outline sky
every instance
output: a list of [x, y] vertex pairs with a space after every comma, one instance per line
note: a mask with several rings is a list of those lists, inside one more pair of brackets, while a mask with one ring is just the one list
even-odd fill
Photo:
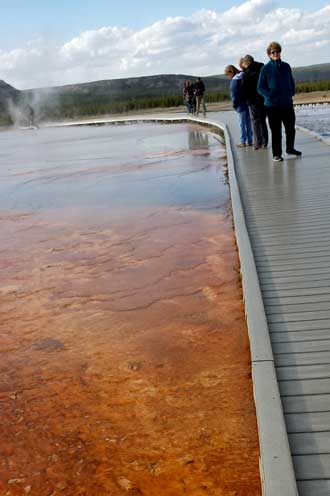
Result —
[[279, 41], [283, 46], [283, 58], [293, 66], [299, 66], [330, 62], [330, 0], [285, 0], [251, 0], [245, 1], [221, 0], [167, 0], [163, 1], [147, 0], [134, 1], [106, 0], [10, 0], [0, 0], [1, 13], [0, 24], [0, 78], [19, 89], [53, 86], [99, 80], [170, 73], [206, 76], [223, 73], [226, 65], [230, 63], [237, 64], [238, 58], [250, 52], [257, 60], [266, 61], [265, 48], [270, 41]]

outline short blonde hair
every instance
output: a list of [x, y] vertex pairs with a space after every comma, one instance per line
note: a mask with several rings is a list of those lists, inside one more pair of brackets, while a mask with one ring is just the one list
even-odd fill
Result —
[[266, 51], [268, 56], [270, 55], [271, 51], [276, 50], [282, 51], [282, 49], [281, 45], [277, 42], [273, 41], [268, 46]]
[[242, 59], [243, 66], [247, 66], [248, 67], [252, 62], [253, 64], [254, 60], [253, 56], [252, 56], [248, 54]]

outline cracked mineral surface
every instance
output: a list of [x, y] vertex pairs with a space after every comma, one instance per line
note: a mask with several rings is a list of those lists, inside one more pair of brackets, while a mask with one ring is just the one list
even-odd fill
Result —
[[250, 353], [242, 299], [238, 262], [225, 174], [225, 150], [215, 135], [198, 126], [178, 125], [135, 125], [36, 130], [0, 133], [0, 211], [1, 227], [0, 250], [0, 333], [0, 495], [65, 496], [260, 496], [259, 451], [251, 379]]

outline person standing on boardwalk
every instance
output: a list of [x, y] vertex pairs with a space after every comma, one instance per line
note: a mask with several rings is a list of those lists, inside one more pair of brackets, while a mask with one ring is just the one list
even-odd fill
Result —
[[243, 96], [242, 89], [242, 84], [243, 72], [240, 72], [236, 67], [232, 65], [228, 65], [225, 69], [225, 75], [231, 80], [230, 85], [230, 89], [233, 107], [238, 113], [239, 117], [240, 129], [240, 143], [236, 145], [243, 147], [247, 144], [252, 147], [253, 143], [253, 137], [250, 117], [249, 110], [248, 106]]
[[206, 115], [206, 108], [204, 96], [205, 91], [205, 87], [204, 83], [200, 77], [199, 77], [195, 83], [194, 86], [194, 91], [196, 99], [196, 115], [198, 116], [200, 108], [201, 104], [202, 105], [204, 118]]
[[189, 80], [186, 80], [184, 84], [183, 91], [183, 96], [184, 102], [187, 108], [188, 114], [193, 114], [193, 88]]
[[295, 114], [292, 97], [295, 95], [295, 85], [290, 65], [281, 60], [281, 53], [282, 49], [280, 44], [276, 42], [271, 42], [267, 48], [267, 53], [270, 60], [261, 68], [257, 90], [263, 96], [272, 136], [272, 143], [273, 161], [278, 162], [283, 161], [282, 154], [282, 122], [285, 128], [286, 138], [286, 153], [290, 155], [300, 156], [302, 153], [294, 148], [295, 132]]
[[254, 149], [257, 150], [262, 147], [266, 148], [268, 144], [268, 130], [266, 120], [266, 111], [263, 97], [258, 93], [257, 89], [260, 72], [264, 64], [255, 61], [251, 55], [246, 55], [242, 60], [242, 65], [244, 68], [244, 75], [242, 81], [242, 91], [249, 107], [252, 120], [254, 140]]

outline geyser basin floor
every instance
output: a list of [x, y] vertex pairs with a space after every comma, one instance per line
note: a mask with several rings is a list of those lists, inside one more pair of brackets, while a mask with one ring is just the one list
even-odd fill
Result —
[[260, 494], [258, 442], [250, 372], [250, 359], [232, 222], [228, 206], [229, 196], [223, 173], [224, 152], [215, 135], [189, 125], [133, 126], [80, 128], [0, 134], [1, 145], [1, 274], [0, 495], [68, 495], [223, 496], [255, 496]]

